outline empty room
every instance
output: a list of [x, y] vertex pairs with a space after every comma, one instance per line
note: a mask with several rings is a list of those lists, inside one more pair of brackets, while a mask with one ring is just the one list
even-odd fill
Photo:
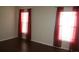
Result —
[[62, 6], [56, 7], [58, 6], [0, 6], [0, 52], [78, 52], [79, 50], [79, 21], [78, 22], [79, 18], [79, 7], [77, 6], [67, 6], [69, 7], [65, 6], [61, 7]]

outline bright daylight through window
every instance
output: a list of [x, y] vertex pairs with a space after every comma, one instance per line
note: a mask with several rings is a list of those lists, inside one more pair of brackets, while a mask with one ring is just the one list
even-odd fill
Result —
[[60, 12], [59, 23], [59, 37], [58, 35], [59, 40], [70, 42], [74, 39], [75, 33], [76, 20], [76, 12]]
[[27, 31], [28, 27], [28, 12], [23, 12], [22, 11], [21, 16], [22, 28], [22, 33], [27, 34], [28, 29]]

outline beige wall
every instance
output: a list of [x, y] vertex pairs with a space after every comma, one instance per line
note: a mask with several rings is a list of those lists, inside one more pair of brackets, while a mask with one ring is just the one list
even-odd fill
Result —
[[32, 41], [38, 42], [44, 44], [48, 45], [53, 46], [54, 34], [55, 21], [56, 13], [56, 7], [34, 7], [36, 8], [32, 8]]
[[0, 7], [0, 41], [9, 39], [17, 37], [16, 30], [16, 26], [15, 13], [15, 7]]

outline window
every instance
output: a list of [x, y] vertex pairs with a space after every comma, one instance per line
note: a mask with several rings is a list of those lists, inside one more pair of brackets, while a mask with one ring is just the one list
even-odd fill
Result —
[[22, 12], [21, 14], [21, 18], [22, 28], [22, 32], [23, 34], [27, 34], [28, 30], [28, 12]]
[[59, 25], [58, 23], [59, 28], [58, 33], [59, 31], [58, 35], [58, 39], [64, 41], [70, 42], [74, 39], [75, 35], [76, 27], [76, 12], [72, 11], [74, 12], [60, 12], [59, 21]]

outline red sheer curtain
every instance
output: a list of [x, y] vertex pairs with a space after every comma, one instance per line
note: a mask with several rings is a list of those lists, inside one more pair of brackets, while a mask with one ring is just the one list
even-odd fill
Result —
[[[28, 26], [26, 36], [27, 39], [31, 40], [31, 9], [27, 9], [28, 15]], [[22, 38], [22, 21], [21, 23], [22, 20], [21, 15], [22, 17], [21, 13], [24, 12], [24, 9], [20, 9], [19, 12], [19, 21], [18, 26], [19, 24], [18, 29], [18, 37], [21, 38]], [[26, 18], [26, 20], [27, 20], [27, 19]]]
[[19, 16], [18, 27], [18, 37], [21, 38], [22, 36], [22, 24], [21, 19], [22, 21], [21, 16], [21, 12], [24, 12], [24, 9], [20, 9], [19, 12]]
[[[76, 20], [75, 18], [76, 24], [75, 22], [76, 26], [74, 26], [75, 30], [73, 33], [74, 37], [73, 35], [74, 39], [73, 37], [71, 42], [69, 42], [70, 45], [69, 50], [77, 51], [79, 48], [79, 36], [78, 38], [79, 34], [79, 7], [72, 7], [73, 10], [71, 11], [74, 12], [72, 11], [76, 12]], [[61, 47], [62, 40], [60, 40], [58, 39], [59, 31], [59, 22], [60, 12], [63, 11], [64, 11], [64, 7], [59, 7], [57, 8], [56, 19], [55, 29], [54, 38], [54, 46], [59, 47]], [[75, 34], [74, 35], [74, 33], [75, 33]]]
[[75, 39], [71, 42], [70, 43], [70, 50], [77, 51], [79, 49], [78, 46], [79, 41], [78, 43], [79, 39], [78, 41], [79, 36], [78, 38], [79, 34], [79, 7], [73, 7], [73, 12], [74, 10], [77, 14], [76, 15], [76, 20], [75, 18], [76, 22], [76, 33], [75, 31], [76, 35], [75, 33]]
[[64, 7], [58, 7], [57, 9], [56, 16], [56, 20], [55, 27], [54, 40], [54, 46], [59, 47], [61, 47], [61, 42], [58, 38], [58, 35], [59, 31], [58, 33], [59, 29], [59, 22], [60, 12], [64, 10]]
[[28, 32], [26, 38], [27, 36], [27, 39], [31, 40], [31, 9], [29, 9], [27, 10], [29, 14], [28, 17]]

